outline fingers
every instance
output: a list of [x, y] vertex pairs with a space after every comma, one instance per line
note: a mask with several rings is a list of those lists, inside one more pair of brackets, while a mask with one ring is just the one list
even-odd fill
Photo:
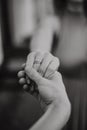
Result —
[[26, 71], [22, 70], [18, 72], [18, 77], [20, 78], [25, 76], [25, 72]]
[[32, 52], [28, 55], [26, 65], [28, 68], [34, 68], [37, 72], [38, 70], [43, 58], [43, 56], [41, 52]]
[[51, 77], [51, 80], [55, 82], [62, 81], [62, 77], [61, 72], [60, 74], [57, 70]]
[[45, 53], [44, 57], [41, 64], [39, 68], [39, 73], [43, 76], [45, 76], [45, 74], [47, 70], [47, 68], [52, 61], [53, 60], [53, 56], [49, 53]]
[[33, 52], [29, 54], [27, 58], [26, 64], [25, 68], [27, 65], [28, 68], [32, 68], [34, 63], [36, 53], [34, 52]]
[[21, 67], [21, 71], [19, 71], [17, 75], [19, 79], [19, 83], [22, 85], [24, 85], [26, 82], [27, 84], [26, 80], [25, 75], [26, 77], [26, 74], [24, 70], [25, 66], [25, 62]]
[[29, 78], [35, 82], [36, 82], [37, 86], [38, 85], [44, 81], [42, 80], [44, 80], [41, 76], [33, 67], [31, 68], [30, 69], [27, 65], [25, 68], [25, 71]]
[[34, 67], [37, 67], [33, 65], [35, 64], [34, 63], [37, 56], [38, 56], [39, 59], [41, 59], [41, 56], [37, 55], [40, 53], [33, 52], [28, 55], [26, 64], [25, 68], [25, 72], [30, 79], [35, 81], [37, 84], [38, 82], [41, 78], [41, 77], [37, 72]]
[[22, 84], [26, 84], [27, 83], [25, 78], [20, 78], [19, 83]]
[[34, 67], [37, 72], [43, 59], [43, 54], [41, 52], [37, 52], [35, 58], [33, 67]]
[[40, 73], [40, 75], [46, 78], [57, 70], [59, 66], [59, 60], [51, 54], [47, 52], [43, 53], [39, 52], [33, 52], [29, 54], [27, 58], [26, 66], [28, 67], [27, 70], [28, 70], [28, 68], [30, 69], [33, 68], [38, 72]]
[[23, 90], [27, 91], [28, 92], [33, 95], [33, 96], [37, 98], [38, 96], [38, 92], [39, 94], [38, 89], [35, 83], [29, 79], [29, 78], [26, 74], [25, 69], [25, 65], [24, 63], [21, 67], [22, 70], [18, 72], [18, 75], [17, 73], [19, 80], [19, 84], [22, 85]]
[[[39, 77], [41, 75], [43, 77], [48, 78], [58, 69], [60, 62], [59, 64], [59, 59], [55, 57], [51, 54], [46, 52], [44, 54], [40, 52], [33, 52], [29, 54], [27, 58], [26, 67], [25, 65], [26, 70], [24, 71], [29, 75], [27, 76], [31, 75], [31, 70], [34, 71], [34, 70], [40, 73]], [[32, 76], [31, 76], [32, 78], [34, 77]], [[34, 73], [36, 73], [35, 71]]]
[[26, 75], [24, 70], [18, 72], [19, 84], [22, 85], [23, 90], [27, 91], [31, 93], [35, 90], [34, 89], [33, 85], [30, 81], [30, 80], [27, 75]]
[[[30, 80], [27, 76], [24, 70], [22, 70], [18, 72], [19, 84], [23, 85], [26, 84], [30, 84]], [[24, 88], [25, 88], [25, 87], [24, 86]]]
[[53, 77], [52, 76], [55, 72], [56, 71], [57, 71], [60, 64], [59, 59], [55, 57], [54, 57], [52, 61], [48, 66], [45, 73], [44, 77], [47, 78]]

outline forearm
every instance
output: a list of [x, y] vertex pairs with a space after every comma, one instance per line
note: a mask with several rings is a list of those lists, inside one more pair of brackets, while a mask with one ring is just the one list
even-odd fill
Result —
[[32, 39], [30, 46], [31, 51], [37, 51], [35, 50], [46, 51], [51, 51], [52, 44], [53, 40], [53, 36], [55, 32], [56, 34], [56, 29], [58, 28], [57, 24], [58, 25], [57, 21], [58, 22], [56, 18], [51, 16], [48, 17], [43, 21], [40, 23], [39, 27], [37, 27], [37, 28]]
[[42, 51], [51, 51], [51, 47], [53, 39], [53, 33], [51, 28], [46, 25], [42, 25], [39, 29], [37, 29], [32, 39], [30, 47], [31, 49], [31, 51], [41, 50]]
[[[39, 25], [36, 30], [31, 43], [31, 51], [37, 51], [35, 50], [46, 51], [51, 51], [51, 47], [53, 39], [53, 35], [54, 31], [52, 27], [53, 25], [52, 21], [54, 20], [53, 16], [54, 11], [53, 4], [52, 0], [37, 0], [36, 4], [37, 6], [37, 16], [39, 19], [40, 20]], [[51, 20], [52, 18], [53, 20]]]
[[39, 121], [29, 130], [61, 130], [65, 125], [69, 118], [70, 112], [70, 105], [67, 110], [64, 106], [63, 106], [59, 108], [58, 107], [56, 108], [55, 106], [51, 105], [51, 108], [50, 106], [46, 113], [42, 116], [43, 117], [39, 119]]

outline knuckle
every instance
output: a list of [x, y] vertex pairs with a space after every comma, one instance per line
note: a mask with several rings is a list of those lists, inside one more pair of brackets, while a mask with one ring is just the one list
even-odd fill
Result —
[[54, 70], [54, 68], [50, 66], [49, 65], [48, 70], [49, 72], [53, 72]]

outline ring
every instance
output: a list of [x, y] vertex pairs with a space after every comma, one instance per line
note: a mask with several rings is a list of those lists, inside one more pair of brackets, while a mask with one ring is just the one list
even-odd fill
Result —
[[34, 64], [41, 64], [41, 61], [37, 60], [36, 61], [35, 59]]

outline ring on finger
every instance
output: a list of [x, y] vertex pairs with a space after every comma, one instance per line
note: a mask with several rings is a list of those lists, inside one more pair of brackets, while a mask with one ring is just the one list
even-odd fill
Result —
[[41, 61], [40, 60], [36, 60], [35, 59], [34, 64], [41, 64]]

